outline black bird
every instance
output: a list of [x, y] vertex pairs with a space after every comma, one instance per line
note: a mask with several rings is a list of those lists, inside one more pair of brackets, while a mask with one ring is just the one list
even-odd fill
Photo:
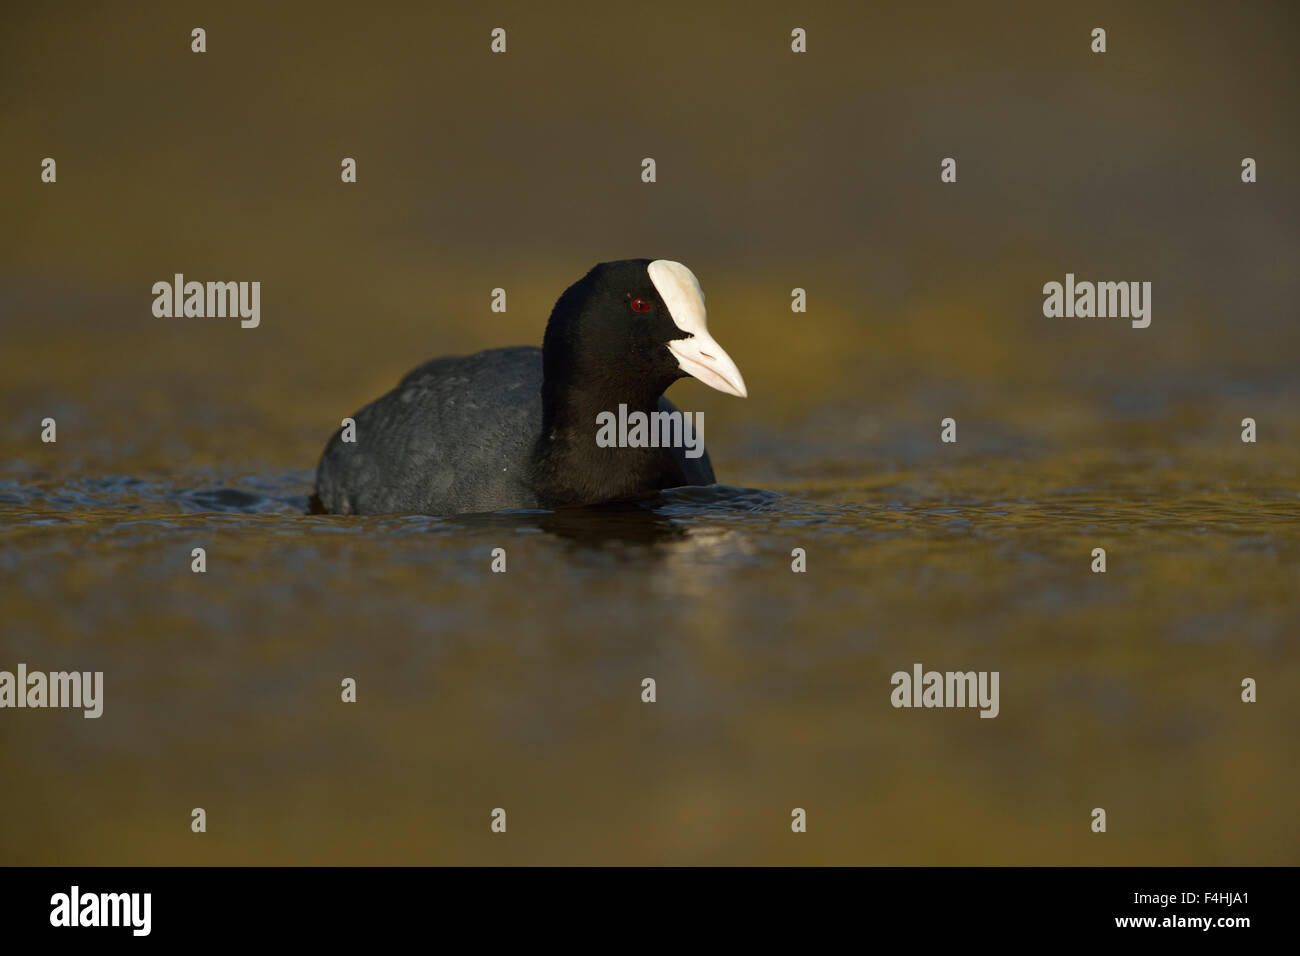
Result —
[[433, 359], [406, 375], [397, 388], [355, 413], [355, 441], [344, 441], [341, 427], [324, 449], [317, 471], [312, 511], [342, 514], [417, 513], [443, 515], [525, 508], [552, 508], [620, 500], [669, 487], [713, 484], [716, 478], [701, 439], [696, 448], [676, 447], [604, 447], [598, 440], [599, 425], [626, 408], [626, 413], [676, 413], [677, 409], [662, 393], [677, 379], [690, 375], [727, 394], [746, 397], [746, 386], [734, 362], [708, 333], [703, 293], [694, 274], [680, 262], [634, 259], [599, 264], [560, 295], [548, 322], [542, 347], [513, 347]]

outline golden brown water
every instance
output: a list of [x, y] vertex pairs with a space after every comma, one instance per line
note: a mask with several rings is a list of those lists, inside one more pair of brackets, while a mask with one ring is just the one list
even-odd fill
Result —
[[[1300, 673], [1300, 417], [1294, 35], [1285, 6], [1248, 11], [1227, 25], [1205, 10], [1102, 14], [1130, 49], [1097, 65], [1061, 38], [1080, 28], [1027, 5], [1006, 16], [810, 11], [810, 59], [789, 62], [787, 9], [758, 4], [740, 36], [705, 14], [639, 25], [631, 49], [526, 7], [507, 12], [514, 46], [496, 67], [454, 37], [487, 26], [434, 12], [368, 21], [272, 18], [258, 10], [86, 14], [66, 22], [6, 14], [0, 166], [9, 228], [0, 239], [0, 668], [103, 670], [104, 717], [54, 710], [0, 710], [0, 863], [1300, 863], [1295, 813]], [[701, 411], [721, 488], [672, 492], [641, 507], [458, 518], [305, 516], [312, 468], [337, 422], [431, 355], [537, 341], [555, 295], [597, 260], [633, 255], [681, 258], [701, 276], [715, 333], [743, 370], [753, 398], [738, 402], [685, 380], [670, 392], [680, 407]], [[173, 274], [263, 281], [263, 325], [153, 318], [149, 287]], [[1043, 318], [1040, 286], [1065, 275], [1154, 281], [1153, 325]], [[1000, 672], [1000, 712], [892, 709], [890, 675], [915, 664]], [[218, 40], [198, 76], [183, 38], [201, 17]], [[938, 193], [936, 156], [961, 155], [959, 192]], [[1268, 176], [1252, 188], [1235, 180], [1240, 156], [1258, 153]], [[362, 179], [351, 193], [337, 183], [338, 156], [358, 154]], [[635, 181], [641, 155], [662, 155], [655, 195]], [[41, 185], [33, 156], [58, 155], [60, 182]], [[508, 287], [509, 313], [489, 313], [489, 289]], [[809, 313], [789, 312], [791, 287], [809, 289]], [[1089, 832], [1091, 808], [1107, 808], [1108, 833]], [[358, 703], [339, 702], [341, 678], [358, 680]], [[808, 810], [808, 833], [790, 833], [791, 808]], [[489, 832], [494, 807], [508, 810], [507, 836]], [[191, 808], [207, 809], [208, 833], [190, 833]], [[946, 416], [959, 422], [955, 446], [938, 440]], [[58, 420], [58, 443], [39, 441], [44, 417]], [[1259, 703], [1240, 702], [1246, 676], [1259, 681]], [[791, 549], [806, 548], [808, 573], [791, 573]], [[506, 548], [508, 573], [490, 573], [492, 549]], [[1259, 442], [1240, 441], [1242, 418], [1258, 421]], [[192, 548], [207, 549], [207, 573], [190, 572]], [[658, 702], [641, 703], [642, 678], [656, 678]], [[1107, 573], [1090, 571], [1094, 547], [1107, 549]]]

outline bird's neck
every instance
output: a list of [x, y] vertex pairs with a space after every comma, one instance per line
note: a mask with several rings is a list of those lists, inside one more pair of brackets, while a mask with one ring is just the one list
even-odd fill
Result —
[[662, 389], [623, 383], [620, 387], [595, 389], [548, 382], [543, 385], [543, 427], [535, 455], [535, 482], [543, 507], [614, 500], [674, 483], [666, 473], [672, 461], [660, 448], [603, 446], [597, 442], [604, 416], [613, 415], [615, 421], [636, 411], [648, 416], [657, 411]]

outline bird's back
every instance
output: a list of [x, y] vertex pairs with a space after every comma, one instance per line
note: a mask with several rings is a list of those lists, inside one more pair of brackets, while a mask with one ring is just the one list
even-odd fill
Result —
[[541, 424], [542, 352], [536, 347], [497, 348], [468, 356], [449, 356], [434, 359], [409, 372], [395, 389], [355, 414], [356, 443], [343, 442], [341, 428], [329, 442], [318, 466], [316, 492], [323, 510], [340, 514], [418, 513], [453, 514], [538, 506], [530, 488], [530, 467]]

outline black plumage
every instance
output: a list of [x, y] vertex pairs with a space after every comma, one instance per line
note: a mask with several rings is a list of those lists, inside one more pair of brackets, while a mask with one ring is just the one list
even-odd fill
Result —
[[745, 395], [745, 385], [734, 365], [706, 331], [702, 293], [689, 270], [677, 263], [639, 259], [599, 264], [561, 295], [548, 322], [542, 347], [496, 348], [472, 355], [436, 358], [411, 371], [395, 389], [354, 414], [356, 442], [342, 442], [342, 428], [330, 439], [318, 466], [313, 510], [341, 514], [427, 513], [452, 514], [524, 508], [551, 508], [624, 499], [674, 486], [714, 484], [715, 476], [707, 452], [692, 459], [682, 447], [600, 447], [596, 442], [597, 415], [626, 405], [629, 411], [677, 411], [662, 392], [677, 379], [690, 373], [731, 394]]

